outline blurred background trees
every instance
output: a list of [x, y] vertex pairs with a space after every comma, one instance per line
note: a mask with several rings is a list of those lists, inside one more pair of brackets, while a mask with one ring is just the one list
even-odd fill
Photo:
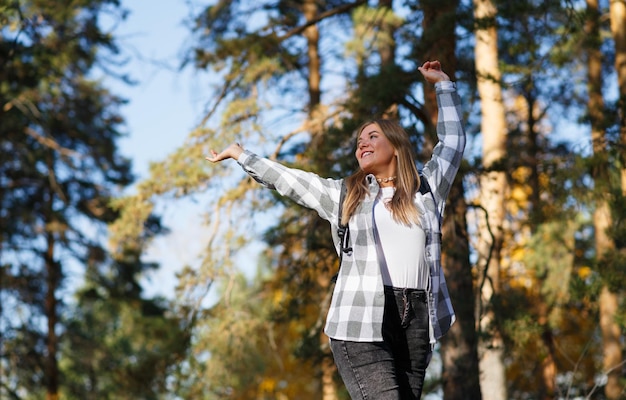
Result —
[[[142, 298], [138, 280], [142, 272], [156, 266], [143, 264], [140, 259], [142, 247], [123, 246], [115, 255], [106, 249], [106, 226], [118, 217], [110, 203], [133, 179], [130, 173], [130, 161], [119, 155], [116, 142], [121, 135], [123, 119], [118, 110], [123, 101], [111, 93], [90, 75], [95, 68], [106, 68], [114, 64], [118, 51], [113, 37], [99, 28], [99, 16], [107, 12], [123, 19], [123, 12], [117, 1], [77, 1], [70, 4], [48, 1], [15, 1], [0, 4], [2, 27], [0, 43], [1, 82], [0, 173], [2, 210], [0, 217], [0, 322], [2, 343], [0, 349], [0, 397], [9, 399], [118, 398], [156, 397], [165, 390], [167, 373], [187, 341], [176, 316], [167, 314], [169, 308], [163, 300]], [[143, 241], [161, 230], [157, 217], [149, 216], [144, 221]]]
[[[424, 163], [433, 145], [437, 109], [432, 87], [424, 82], [416, 68], [426, 60], [439, 59], [462, 95], [469, 142], [465, 162], [450, 196], [444, 228], [444, 265], [459, 321], [437, 347], [428, 377], [429, 398], [460, 399], [616, 399], [624, 397], [624, 297], [626, 194], [626, 11], [623, 2], [502, 1], [498, 0], [258, 1], [211, 1], [188, 21], [191, 40], [180, 65], [213, 77], [205, 89], [206, 113], [181, 147], [151, 167], [148, 178], [136, 183], [115, 145], [124, 128], [120, 99], [92, 78], [94, 69], [115, 72], [121, 56], [112, 33], [103, 31], [98, 18], [105, 14], [123, 21], [125, 14], [121, 2], [85, 0], [62, 5], [48, 1], [1, 2], [0, 75], [1, 210], [0, 273], [0, 396], [14, 399], [63, 398], [346, 399], [322, 330], [337, 262], [328, 226], [319, 217], [249, 180], [235, 162], [208, 165], [203, 156], [236, 141], [257, 153], [327, 177], [340, 178], [354, 171], [354, 129], [364, 121], [380, 115], [398, 119], [412, 136], [417, 156]], [[174, 299], [147, 298], [138, 280], [144, 272], [160, 266], [141, 261], [153, 237], [168, 234], [155, 213], [155, 203], [190, 198], [203, 202], [209, 211], [201, 218], [209, 235], [200, 263], [180, 270]]]

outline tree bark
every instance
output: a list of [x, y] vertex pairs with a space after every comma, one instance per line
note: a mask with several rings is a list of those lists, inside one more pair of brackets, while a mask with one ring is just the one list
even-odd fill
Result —
[[[603, 369], [607, 376], [607, 382], [604, 390], [606, 398], [611, 400], [621, 398], [623, 388], [619, 381], [621, 376], [622, 350], [620, 342], [621, 330], [615, 320], [618, 310], [619, 299], [617, 294], [610, 291], [608, 286], [603, 286], [600, 297], [600, 326], [603, 343]], [[610, 1], [610, 13], [611, 29], [615, 45], [615, 68], [618, 76], [619, 98], [618, 106], [621, 149], [626, 143], [626, 4], [622, 1]], [[590, 93], [589, 98], [589, 109], [592, 120], [592, 135], [594, 154], [603, 158], [606, 150], [606, 140], [601, 117], [604, 106], [601, 93], [601, 60], [599, 51], [589, 49], [588, 69]], [[610, 207], [606, 200], [600, 198], [594, 214], [595, 240], [597, 256], [599, 260], [606, 252], [614, 248], [614, 243], [607, 233], [607, 228], [612, 224]], [[608, 169], [607, 163], [603, 159], [596, 171], [597, 179], [601, 179], [607, 175]], [[626, 169], [622, 167], [621, 174], [622, 193], [626, 195]], [[598, 15], [597, 0], [587, 0], [588, 7], [593, 8]], [[621, 154], [622, 166], [626, 158], [625, 151], [623, 149]]]
[[[456, 10], [458, 6], [458, 0], [427, 0], [421, 2], [423, 10], [423, 24], [424, 32], [422, 40], [422, 59], [417, 61], [422, 63], [426, 61], [439, 60], [446, 73], [453, 79], [456, 71], [458, 62], [455, 51], [456, 49], [456, 36], [455, 32], [456, 22]], [[431, 117], [431, 126], [436, 127], [438, 109], [437, 108], [436, 95], [433, 85], [424, 85], [424, 105], [425, 113]], [[435, 132], [426, 132], [432, 134], [425, 144], [423, 150], [424, 154], [431, 154], [433, 146], [436, 142], [436, 138], [432, 136]]]
[[[387, 43], [379, 48], [380, 55], [381, 61], [381, 65], [383, 68], [386, 66], [395, 64], [395, 56], [396, 50], [395, 41]], [[388, 24], [383, 22], [381, 25], [380, 30], [384, 33], [390, 37], [393, 37], [395, 33], [394, 27]], [[379, 0], [378, 5], [380, 9], [384, 9], [388, 12], [392, 12], [393, 0]]]
[[[379, 51], [381, 60], [381, 69], [392, 68], [396, 66], [395, 60], [396, 52], [396, 47], [395, 40], [389, 40], [379, 47]], [[395, 34], [395, 27], [385, 22], [385, 13], [389, 12], [389, 13], [393, 12], [393, 0], [379, 0], [378, 5], [379, 9], [386, 10], [383, 14], [383, 22], [381, 23], [380, 30], [385, 37], [393, 38]], [[384, 118], [394, 119], [398, 119], [398, 104], [396, 103], [390, 105], [384, 113]]]
[[46, 372], [46, 400], [57, 400], [59, 397], [59, 371], [57, 359], [58, 342], [58, 338], [56, 334], [57, 316], [57, 306], [56, 289], [58, 282], [58, 277], [59, 273], [56, 262], [54, 260], [54, 241], [52, 234], [48, 234], [48, 247], [46, 255], [47, 287], [45, 305], [45, 309], [47, 320], [47, 335]]
[[[441, 341], [441, 347], [443, 392], [445, 400], [466, 400], [481, 399], [478, 371], [477, 338], [475, 326], [474, 305], [469, 299], [474, 299], [473, 283], [469, 258], [469, 242], [467, 232], [466, 215], [467, 205], [465, 201], [462, 170], [455, 180], [448, 199], [446, 216], [442, 230], [444, 241], [442, 264], [446, 275], [449, 291], [457, 317], [457, 321]], [[454, 80], [457, 65], [455, 28], [458, 0], [431, 0], [421, 2], [424, 14], [423, 25], [424, 30], [422, 62], [429, 60], [439, 60], [445, 72]], [[435, 128], [437, 120], [437, 110], [436, 95], [432, 85], [424, 85], [425, 112], [430, 118], [430, 126]], [[429, 135], [423, 151], [430, 153], [434, 144]]]
[[[621, 157], [622, 165], [626, 165], [626, 130], [626, 4], [624, 1], [610, 0], [610, 20], [611, 30], [615, 45], [615, 67], [618, 79], [619, 97], [620, 140], [621, 148]], [[622, 192], [626, 197], [626, 167], [622, 167], [621, 174], [621, 182]]]
[[[58, 284], [60, 277], [59, 265], [55, 260], [55, 241], [54, 232], [46, 232], [46, 251], [44, 255], [44, 260], [46, 271], [46, 289], [44, 309], [47, 321], [45, 370], [46, 396], [46, 400], [58, 400], [59, 396], [59, 369], [57, 357], [58, 345], [58, 338], [56, 332], [57, 318], [57, 302], [56, 293]], [[46, 203], [46, 221], [51, 225], [54, 220], [53, 213], [54, 194], [52, 188], [49, 188]], [[50, 174], [54, 174], [54, 167], [53, 156], [49, 155], [48, 167]]]
[[327, 349], [326, 350], [323, 355], [321, 364], [322, 376], [322, 400], [338, 400], [337, 387], [335, 383], [335, 376], [337, 375], [337, 371], [332, 354], [329, 349], [328, 342], [328, 337], [322, 333], [323, 346]]
[[[317, 24], [308, 24], [319, 18], [319, 10], [316, 0], [306, 0], [303, 5], [303, 13], [308, 25], [302, 33], [307, 42], [309, 106], [308, 124], [311, 137], [310, 148], [314, 150], [322, 148], [324, 140], [323, 117], [320, 113], [321, 93], [321, 61], [319, 51], [319, 30]], [[320, 365], [321, 375], [322, 400], [338, 400], [337, 389], [334, 378], [337, 372], [328, 343], [328, 337], [320, 331], [320, 343], [321, 361]], [[331, 290], [330, 279], [333, 269], [324, 269], [329, 276], [318, 280], [322, 297]], [[326, 155], [319, 151], [313, 151], [311, 155], [313, 163], [319, 167], [326, 161]], [[320, 219], [314, 215], [311, 224], [313, 229], [320, 229]]]
[[[307, 27], [303, 33], [307, 41], [308, 68], [309, 72], [308, 80], [309, 100], [310, 109], [313, 110], [320, 102], [320, 86], [321, 78], [319, 50], [319, 31], [317, 25], [314, 24]], [[307, 0], [303, 5], [303, 10], [306, 21], [310, 21], [315, 20], [319, 11], [315, 0]]]
[[477, 87], [481, 104], [481, 114], [482, 154], [484, 171], [480, 179], [480, 204], [486, 212], [486, 216], [479, 226], [478, 262], [486, 270], [486, 280], [481, 282], [479, 326], [482, 339], [479, 344], [480, 378], [481, 391], [488, 399], [503, 400], [507, 399], [506, 372], [504, 361], [504, 345], [496, 315], [491, 306], [493, 297], [500, 292], [501, 256], [505, 210], [504, 203], [507, 184], [505, 173], [498, 164], [502, 162], [505, 154], [507, 130], [505, 110], [502, 98], [501, 73], [498, 63], [498, 34], [496, 24], [497, 8], [491, 0], [474, 0], [474, 13], [476, 24], [475, 63], [477, 75]]
[[449, 197], [451, 200], [447, 206], [446, 216], [443, 227], [445, 256], [443, 260], [449, 292], [451, 296], [457, 317], [457, 321], [441, 342], [441, 353], [443, 368], [442, 374], [444, 399], [449, 400], [478, 400], [482, 398], [479, 377], [479, 362], [477, 349], [478, 339], [476, 331], [476, 321], [474, 317], [474, 297], [472, 272], [469, 257], [469, 239], [466, 220], [467, 206], [463, 198], [464, 189], [463, 184], [463, 176], [461, 172], [454, 181]]

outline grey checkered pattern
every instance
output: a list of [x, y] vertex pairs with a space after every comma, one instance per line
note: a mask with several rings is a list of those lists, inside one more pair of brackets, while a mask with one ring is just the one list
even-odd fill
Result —
[[[441, 266], [441, 225], [446, 199], [462, 159], [465, 142], [465, 134], [461, 122], [460, 101], [453, 82], [442, 82], [435, 85], [439, 109], [437, 129], [439, 143], [435, 146], [432, 157], [424, 166], [423, 175], [428, 181], [432, 191], [423, 195], [417, 192], [415, 199], [416, 204], [422, 215], [420, 222], [426, 233], [426, 260], [430, 270], [431, 282], [429, 291], [430, 333], [432, 345], [447, 332], [455, 318]], [[384, 294], [373, 231], [373, 204], [380, 187], [372, 175], [368, 176], [369, 192], [349, 222], [352, 253], [344, 255], [327, 318], [325, 332], [331, 338], [350, 341], [382, 341], [382, 327], [384, 304]], [[342, 180], [324, 179], [312, 173], [286, 167], [280, 164], [246, 151], [237, 159], [246, 172], [264, 186], [276, 190], [282, 195], [289, 197], [301, 205], [316, 210], [320, 217], [330, 222], [333, 240], [338, 253], [341, 245], [337, 236], [338, 205]]]

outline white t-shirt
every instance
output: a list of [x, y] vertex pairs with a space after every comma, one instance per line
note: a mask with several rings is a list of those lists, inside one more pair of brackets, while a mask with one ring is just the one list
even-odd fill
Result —
[[428, 285], [428, 273], [424, 256], [425, 244], [425, 233], [421, 226], [417, 225], [407, 226], [394, 220], [390, 211], [384, 204], [390, 201], [395, 191], [395, 187], [383, 187], [379, 192], [374, 208], [374, 221], [380, 240], [377, 251], [381, 252], [386, 263], [380, 266], [384, 285], [402, 288], [427, 289]]

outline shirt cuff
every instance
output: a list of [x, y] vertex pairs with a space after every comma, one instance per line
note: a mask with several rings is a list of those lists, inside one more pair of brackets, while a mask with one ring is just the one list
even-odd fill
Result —
[[443, 91], [452, 91], [456, 90], [456, 86], [455, 82], [451, 81], [440, 81], [435, 83], [435, 88], [438, 92], [439, 90]]
[[247, 160], [250, 156], [251, 153], [249, 151], [245, 150], [244, 150], [238, 157], [236, 161], [241, 165], [244, 165]]

